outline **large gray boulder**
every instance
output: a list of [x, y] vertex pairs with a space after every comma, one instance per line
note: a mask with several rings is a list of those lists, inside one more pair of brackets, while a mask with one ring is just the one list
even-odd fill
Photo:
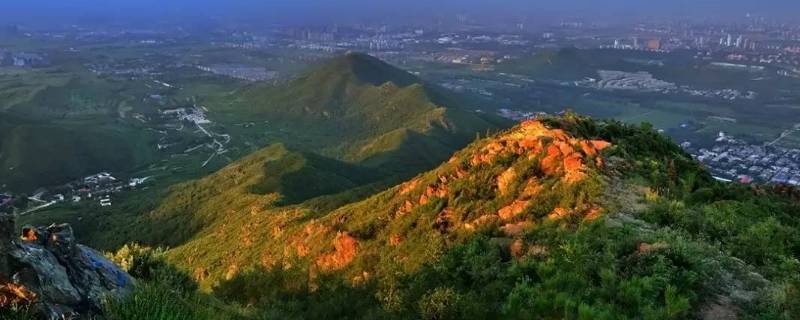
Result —
[[92, 319], [101, 314], [102, 305], [106, 299], [116, 299], [124, 297], [131, 293], [135, 285], [134, 279], [99, 253], [89, 248], [76, 243], [72, 229], [68, 224], [50, 226], [45, 228], [25, 227], [20, 238], [14, 237], [14, 220], [12, 216], [0, 215], [0, 310], [4, 303], [19, 303], [28, 304], [44, 319]]

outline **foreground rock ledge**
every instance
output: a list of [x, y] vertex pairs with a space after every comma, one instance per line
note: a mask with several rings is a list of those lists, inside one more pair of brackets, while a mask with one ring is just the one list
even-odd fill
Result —
[[92, 249], [76, 243], [72, 229], [69, 224], [53, 225], [45, 228], [24, 227], [20, 238], [15, 236], [15, 216], [0, 214], [0, 311], [14, 304], [28, 305], [43, 319], [87, 319], [94, 318], [101, 313], [102, 304], [107, 299], [122, 298], [131, 293], [135, 285], [133, 278], [100, 254]]

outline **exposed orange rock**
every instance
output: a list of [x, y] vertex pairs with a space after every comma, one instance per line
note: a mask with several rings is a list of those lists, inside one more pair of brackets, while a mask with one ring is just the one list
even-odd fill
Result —
[[456, 170], [456, 177], [460, 179], [465, 177], [468, 175], [468, 171], [465, 169], [461, 167], [458, 167]]
[[542, 122], [533, 119], [529, 119], [521, 122], [520, 125], [523, 128], [538, 128], [547, 129], [540, 123]]
[[253, 242], [252, 238], [251, 237], [251, 231], [250, 231], [252, 227], [251, 225], [246, 225], [248, 226], [243, 226], [241, 232], [240, 231], [241, 237], [241, 243], [246, 247], [252, 246]]
[[516, 178], [517, 174], [513, 167], [508, 169], [498, 176], [497, 181], [498, 190], [501, 196], [508, 194], [509, 190], [508, 190], [510, 185], [514, 180]]
[[586, 176], [584, 172], [585, 167], [583, 162], [583, 158], [578, 154], [573, 154], [568, 157], [564, 159], [563, 163], [565, 174], [564, 181], [568, 183], [574, 183], [583, 180]]
[[569, 172], [574, 171], [578, 171], [583, 170], [584, 166], [583, 162], [583, 158], [579, 155], [577, 154], [573, 154], [563, 160], [565, 161], [563, 162], [565, 171]]
[[547, 155], [545, 156], [550, 157], [558, 157], [562, 156], [561, 150], [557, 145], [553, 144], [549, 145], [548, 145], [546, 149]]
[[273, 226], [271, 231], [273, 238], [278, 238], [283, 235], [283, 230], [281, 226], [277, 225], [276, 225], [274, 226]]
[[332, 253], [319, 257], [316, 264], [324, 271], [332, 271], [339, 270], [347, 266], [355, 257], [357, 253], [358, 241], [346, 232], [338, 232], [333, 241], [334, 250]]
[[510, 220], [524, 212], [529, 205], [529, 201], [517, 200], [511, 204], [503, 208], [498, 211], [498, 216], [503, 220]]
[[557, 140], [563, 141], [567, 141], [569, 140], [569, 136], [564, 130], [560, 129], [553, 129], [551, 130], [550, 131], [550, 136], [556, 139]]
[[210, 275], [209, 271], [205, 268], [199, 267], [194, 270], [193, 275], [194, 275], [194, 279], [199, 282], [203, 281], [209, 277]]
[[231, 264], [228, 268], [224, 276], [224, 277], [226, 280], [230, 280], [234, 278], [237, 274], [238, 276], [239, 268], [237, 264]]
[[597, 151], [601, 151], [611, 146], [612, 144], [609, 142], [602, 140], [592, 140], [591, 143]]
[[537, 195], [538, 194], [542, 191], [544, 187], [537, 180], [532, 178], [528, 180], [525, 187], [521, 193], [520, 196], [523, 198], [530, 198]]
[[483, 226], [495, 223], [499, 221], [500, 217], [499, 216], [494, 214], [489, 214], [491, 215], [484, 215], [474, 220], [474, 221], [471, 223], [477, 227]]
[[414, 179], [401, 185], [400, 191], [400, 195], [405, 195], [414, 190], [417, 186], [419, 182], [417, 179]]
[[602, 209], [598, 207], [594, 207], [590, 209], [584, 214], [584, 221], [592, 221], [596, 220], [602, 216]]
[[552, 220], [560, 220], [570, 215], [570, 211], [564, 208], [555, 208], [547, 217], [547, 219]]
[[592, 157], [597, 155], [597, 150], [594, 146], [590, 141], [580, 141], [580, 145], [581, 149], [586, 156], [588, 156]]
[[567, 156], [573, 154], [575, 151], [573, 147], [569, 144], [565, 142], [560, 141], [556, 141], [554, 144], [558, 147], [562, 155]]
[[546, 148], [547, 155], [541, 161], [540, 165], [543, 172], [548, 175], [553, 175], [557, 173], [560, 169], [561, 164], [560, 159], [562, 154], [559, 148], [555, 145], [551, 145]]
[[414, 203], [408, 200], [406, 200], [403, 204], [397, 211], [396, 217], [401, 217], [407, 213], [411, 212], [411, 210], [414, 210]]
[[427, 194], [422, 194], [419, 199], [418, 201], [418, 205], [425, 205], [429, 202], [429, 198]]
[[534, 224], [529, 221], [523, 221], [516, 223], [510, 223], [505, 225], [501, 227], [501, 231], [505, 234], [510, 237], [518, 237], [523, 235], [527, 232], [533, 228]]
[[418, 201], [419, 205], [424, 205], [428, 203], [432, 198], [443, 198], [447, 197], [448, 189], [446, 185], [438, 185], [436, 186], [428, 186], [425, 191], [420, 197]]
[[310, 250], [309, 246], [305, 245], [307, 244], [298, 244], [295, 248], [295, 252], [298, 257], [305, 257], [309, 254]]
[[526, 138], [528, 139], [524, 139], [519, 142], [520, 147], [526, 149], [530, 152], [535, 153], [539, 153], [543, 148], [542, 142], [540, 139], [536, 138]]
[[398, 234], [394, 234], [389, 237], [389, 244], [392, 246], [397, 246], [401, 244], [403, 240], [402, 236]]
[[313, 220], [308, 224], [307, 224], [304, 230], [307, 237], [326, 234], [330, 229], [330, 228], [324, 225], [323, 225], [315, 220]]

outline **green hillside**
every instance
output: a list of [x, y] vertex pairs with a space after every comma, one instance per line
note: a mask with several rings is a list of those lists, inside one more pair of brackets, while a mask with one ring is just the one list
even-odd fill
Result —
[[[428, 86], [414, 76], [368, 55], [357, 53], [350, 53], [326, 62], [285, 83], [276, 85], [260, 84], [245, 88], [221, 99], [210, 101], [210, 108], [226, 121], [267, 121], [269, 126], [277, 126], [291, 138], [280, 141], [292, 146], [349, 162], [362, 162], [372, 167], [382, 167], [414, 173], [434, 166], [474, 138], [475, 134], [509, 125], [505, 121], [468, 110], [469, 105], [438, 88]], [[401, 164], [389, 155], [395, 153], [424, 155], [412, 162]], [[394, 152], [401, 148], [411, 152]]]
[[[115, 254], [115, 261], [152, 268], [136, 274], [148, 284], [131, 301], [112, 307], [111, 312], [138, 314], [154, 309], [185, 314], [197, 309], [195, 318], [290, 319], [342, 318], [357, 319], [688, 319], [699, 318], [792, 319], [800, 315], [800, 258], [800, 241], [793, 236], [800, 230], [800, 193], [792, 189], [718, 184], [691, 157], [648, 125], [632, 126], [613, 121], [600, 122], [572, 114], [530, 121], [470, 144], [437, 168], [377, 194], [368, 195], [382, 184], [374, 182], [372, 170], [276, 145], [267, 147], [205, 178], [174, 186], [153, 211], [122, 228], [106, 229], [106, 237], [172, 245], [166, 252], [127, 247]], [[218, 314], [198, 315], [211, 308], [219, 309]], [[138, 307], [135, 298], [150, 301]]]
[[290, 150], [280, 143], [264, 148], [235, 162], [208, 177], [172, 186], [166, 191], [166, 195], [154, 209], [138, 218], [137, 227], [117, 226], [119, 232], [98, 233], [98, 237], [104, 238], [109, 242], [118, 242], [122, 239], [135, 240], [150, 243], [176, 245], [192, 239], [196, 233], [210, 225], [227, 221], [240, 212], [253, 212], [275, 207], [291, 207], [315, 198], [334, 195], [366, 186], [376, 181], [379, 176], [371, 169], [345, 163], [313, 154]]
[[[789, 318], [796, 315], [800, 242], [790, 236], [798, 231], [797, 198], [771, 189], [753, 189], [718, 184], [681, 149], [646, 126], [633, 127], [614, 122], [598, 122], [572, 115], [524, 124], [472, 144], [438, 168], [381, 193], [331, 211], [309, 205], [275, 206], [279, 194], [261, 195], [251, 191], [265, 176], [248, 174], [247, 166], [232, 166], [211, 177], [179, 188], [175, 195], [195, 196], [202, 209], [184, 205], [197, 223], [184, 225], [195, 234], [186, 242], [167, 252], [167, 259], [226, 302], [255, 307], [254, 313], [280, 318], [314, 318], [324, 315], [335, 318], [460, 319], [512, 318], [577, 319], [669, 319], [700, 318], [709, 313], [733, 314], [746, 318]], [[273, 153], [284, 154], [283, 148], [275, 146], [254, 159], [258, 163], [277, 161]], [[182, 205], [174, 198], [162, 206]], [[181, 229], [170, 234], [181, 238], [185, 232]]]
[[152, 133], [130, 125], [125, 119], [141, 99], [136, 97], [145, 94], [142, 85], [104, 79], [84, 71], [49, 69], [18, 70], [5, 68], [0, 71], [0, 185], [16, 192], [30, 192], [39, 187], [48, 187], [101, 171], [126, 171], [152, 162], [157, 157], [154, 145], [155, 137]]
[[[235, 160], [229, 167], [246, 167], [247, 176], [254, 176], [264, 169], [269, 174], [261, 181], [253, 181], [245, 188], [234, 188], [226, 178], [226, 169], [206, 179], [168, 188], [175, 181], [174, 176], [192, 176], [182, 172], [158, 177], [153, 188], [119, 195], [114, 207], [101, 210], [88, 206], [65, 206], [25, 218], [37, 222], [54, 220], [70, 221], [91, 246], [109, 250], [133, 239], [153, 244], [178, 245], [192, 237], [196, 229], [209, 220], [193, 220], [201, 211], [212, 215], [211, 221], [230, 210], [223, 205], [239, 198], [269, 199], [270, 205], [311, 207], [326, 211], [381, 191], [390, 185], [434, 167], [482, 134], [508, 126], [510, 122], [462, 109], [457, 99], [439, 88], [429, 88], [412, 75], [367, 55], [349, 54], [323, 63], [294, 80], [276, 86], [260, 83], [233, 93], [223, 99], [209, 101], [210, 118], [233, 137], [229, 155], [250, 154], [241, 160]], [[288, 108], [294, 100], [323, 101], [308, 110]], [[208, 191], [227, 184], [224, 202], [219, 202], [219, 194]], [[317, 86], [337, 87], [324, 95]], [[149, 232], [138, 232], [129, 227], [134, 223]], [[253, 138], [270, 134], [279, 137], [260, 140]], [[171, 234], [172, 230], [186, 231], [179, 236]], [[281, 160], [268, 161], [270, 153]], [[330, 119], [319, 115], [328, 112]], [[182, 190], [193, 190], [192, 196]], [[103, 225], [102, 230], [95, 230], [97, 225]], [[189, 222], [193, 227], [183, 228]], [[343, 97], [338, 102], [334, 96]], [[274, 155], [285, 152], [286, 156]]]
[[114, 171], [126, 170], [152, 161], [155, 157], [151, 137], [132, 128], [112, 123], [79, 122], [71, 123], [44, 123], [31, 121], [4, 115], [0, 122], [0, 185], [21, 192], [31, 192], [35, 188], [63, 183], [101, 170]]

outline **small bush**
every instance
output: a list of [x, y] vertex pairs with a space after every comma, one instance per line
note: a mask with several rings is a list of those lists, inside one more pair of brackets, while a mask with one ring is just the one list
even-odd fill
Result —
[[185, 293], [194, 292], [197, 288], [197, 284], [184, 272], [177, 269], [165, 261], [165, 250], [161, 248], [154, 249], [136, 244], [128, 244], [119, 249], [116, 253], [110, 254], [106, 254], [108, 258], [136, 279], [157, 283], [165, 286], [170, 287]]
[[424, 296], [419, 302], [419, 307], [422, 318], [428, 320], [436, 320], [459, 319], [459, 305], [461, 301], [461, 297], [456, 291], [451, 288], [436, 288]]

